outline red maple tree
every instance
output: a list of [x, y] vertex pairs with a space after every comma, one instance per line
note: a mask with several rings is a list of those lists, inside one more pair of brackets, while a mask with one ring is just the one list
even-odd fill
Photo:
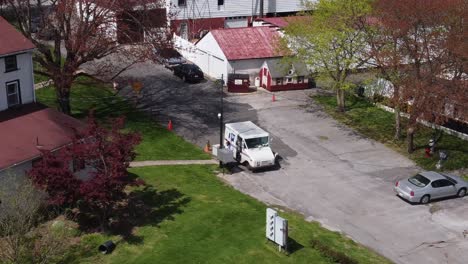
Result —
[[[465, 0], [435, 0], [431, 1], [415, 0], [378, 0], [375, 5], [374, 14], [379, 36], [371, 45], [375, 61], [379, 63], [383, 72], [393, 74], [396, 84], [394, 98], [399, 104], [403, 103], [408, 105], [409, 118], [407, 128], [407, 140], [408, 152], [412, 152], [414, 148], [413, 143], [414, 134], [417, 130], [418, 120], [423, 120], [442, 125], [449, 117], [462, 118], [466, 119], [466, 104], [468, 97], [466, 82], [463, 78], [466, 74], [467, 45], [463, 38], [466, 34], [466, 21], [468, 6]], [[457, 113], [448, 113], [446, 109], [456, 105]]]
[[[123, 133], [124, 119], [120, 118], [113, 120], [111, 128], [106, 128], [97, 124], [92, 115], [89, 119], [87, 128], [83, 132], [78, 133], [72, 144], [54, 153], [44, 152], [42, 160], [29, 171], [29, 176], [37, 186], [46, 191], [49, 196], [49, 204], [62, 207], [73, 208], [77, 207], [84, 213], [98, 217], [101, 226], [105, 227], [109, 219], [109, 215], [116, 204], [126, 198], [125, 188], [130, 185], [139, 184], [137, 180], [130, 177], [127, 170], [131, 161], [135, 158], [134, 148], [140, 141], [140, 136], [135, 133]], [[72, 172], [73, 162], [84, 165], [80, 178]]]

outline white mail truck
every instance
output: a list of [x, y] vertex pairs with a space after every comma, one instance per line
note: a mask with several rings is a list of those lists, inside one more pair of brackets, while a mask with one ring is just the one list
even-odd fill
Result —
[[271, 139], [269, 133], [259, 127], [249, 120], [244, 122], [230, 123], [225, 124], [224, 141], [224, 148], [231, 150], [233, 154], [233, 158], [239, 163], [253, 170], [266, 167], [274, 166], [276, 163], [276, 153], [274, 153], [270, 147]]

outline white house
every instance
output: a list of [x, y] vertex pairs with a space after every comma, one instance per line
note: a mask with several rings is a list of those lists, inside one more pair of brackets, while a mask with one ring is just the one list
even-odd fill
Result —
[[20, 176], [34, 164], [41, 157], [41, 150], [55, 151], [70, 143], [75, 135], [75, 130], [84, 128], [84, 124], [76, 119], [44, 106], [35, 102], [35, 96], [33, 70], [32, 55], [35, 47], [31, 41], [26, 38], [4, 19], [0, 16], [0, 140], [0, 184], [2, 184], [2, 178], [11, 173]]
[[34, 85], [33, 74], [32, 54], [35, 48], [33, 44], [19, 33], [18, 33], [14, 27], [10, 25], [0, 16], [0, 36], [2, 36], [0, 42], [0, 111], [23, 104], [31, 103], [35, 101], [34, 94], [34, 90], [29, 88]]

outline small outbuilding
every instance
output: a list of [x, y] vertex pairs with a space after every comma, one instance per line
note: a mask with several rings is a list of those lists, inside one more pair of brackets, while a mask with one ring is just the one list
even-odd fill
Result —
[[265, 60], [260, 71], [260, 86], [270, 91], [279, 91], [290, 90], [307, 89], [309, 86], [309, 72], [305, 64], [298, 62], [294, 62], [290, 64], [285, 63], [278, 59], [273, 59], [269, 60]]

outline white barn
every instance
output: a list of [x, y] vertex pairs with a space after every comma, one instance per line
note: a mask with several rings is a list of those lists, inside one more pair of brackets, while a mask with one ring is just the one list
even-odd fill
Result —
[[204, 73], [213, 78], [219, 78], [223, 77], [226, 83], [228, 74], [249, 74], [252, 85], [258, 76], [261, 68], [266, 59], [281, 58], [282, 54], [278, 50], [275, 43], [280, 36], [279, 32], [275, 28], [265, 27], [249, 27], [247, 28], [224, 29], [212, 30], [194, 45], [189, 51], [179, 46], [181, 53], [200, 67]]
[[[199, 38], [206, 32], [214, 29], [227, 28], [237, 28], [250, 26], [255, 18], [260, 17], [287, 16], [304, 10], [303, 0], [207, 0], [167, 0], [167, 5], [168, 15], [171, 19], [171, 27], [177, 35], [185, 39], [195, 39]], [[261, 7], [261, 2], [263, 2], [263, 10]]]

